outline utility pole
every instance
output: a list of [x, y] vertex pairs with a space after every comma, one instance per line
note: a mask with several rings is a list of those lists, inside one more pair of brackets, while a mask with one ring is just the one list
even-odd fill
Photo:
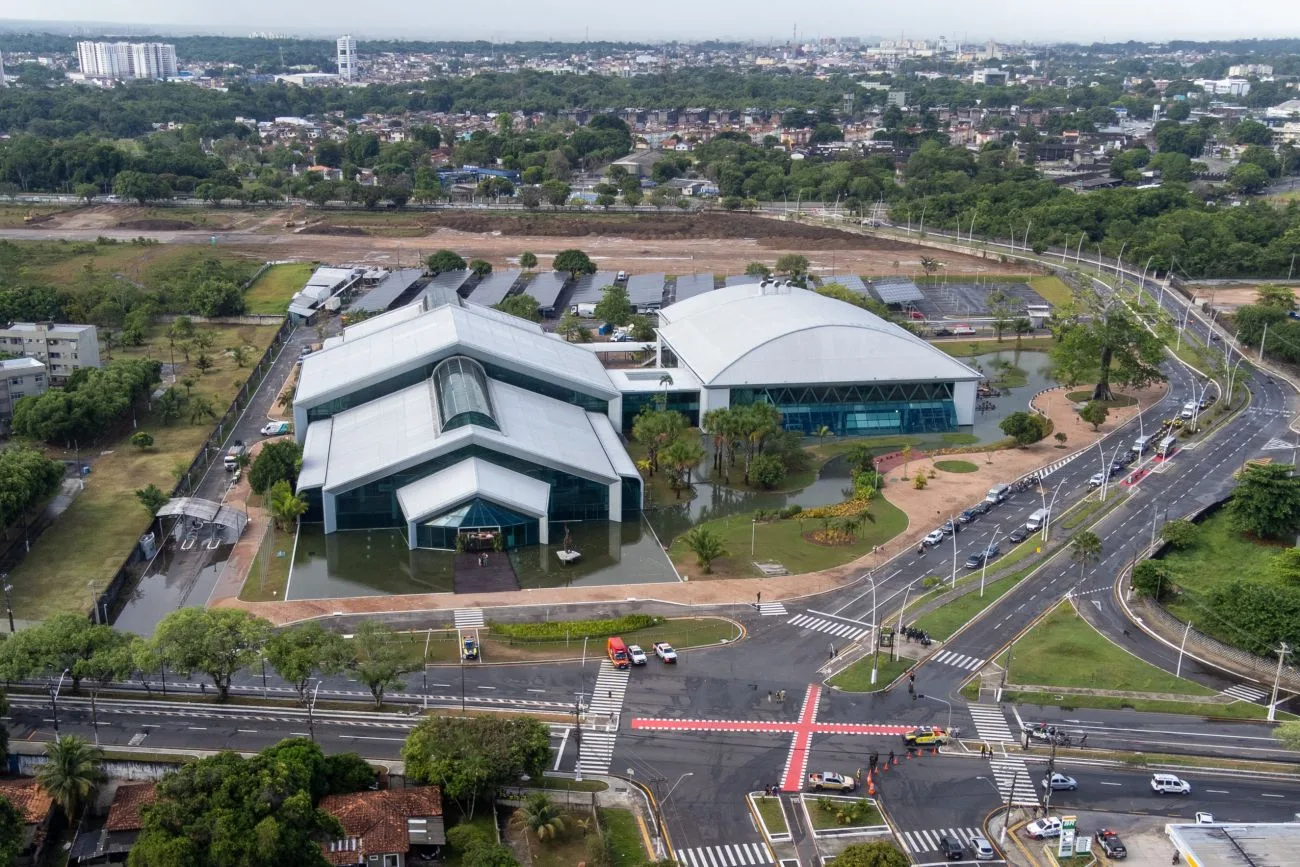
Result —
[[1013, 776], [1012, 785], [1008, 793], [1003, 825], [1000, 831], [999, 840], [999, 844], [1005, 844], [1006, 836], [1006, 829], [1009, 822], [1009, 815], [1012, 808], [1014, 793], [1020, 772], [1018, 769]]
[[1280, 680], [1280, 676], [1285, 657], [1291, 652], [1291, 647], [1284, 642], [1280, 642], [1276, 651], [1279, 657], [1278, 665], [1276, 670], [1272, 693], [1268, 710], [1267, 719], [1270, 722], [1275, 721], [1276, 706], [1278, 702], [1278, 696]]
[[[1189, 620], [1186, 625], [1180, 647], [1178, 660], [1176, 668], [1176, 677], [1181, 677], [1181, 667], [1184, 655], [1186, 643], [1193, 623]], [[1158, 584], [1157, 595], [1157, 600], [1159, 597], [1159, 586]]]
[[12, 634], [16, 631], [11, 598], [12, 587], [7, 580], [9, 574], [5, 573], [0, 573], [0, 584], [2, 584], [5, 598], [6, 609], [8, 617], [10, 633]]

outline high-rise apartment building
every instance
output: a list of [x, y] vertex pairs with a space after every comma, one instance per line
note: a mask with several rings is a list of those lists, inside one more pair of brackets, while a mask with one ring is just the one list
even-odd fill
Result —
[[0, 320], [0, 350], [14, 356], [34, 358], [45, 364], [51, 385], [62, 385], [79, 367], [101, 367], [96, 326], [73, 324], [4, 322]]
[[44, 394], [48, 387], [46, 364], [35, 358], [23, 358], [0, 360], [0, 432], [7, 432], [15, 404], [23, 397]]
[[340, 79], [345, 82], [352, 82], [358, 79], [358, 70], [356, 65], [357, 53], [357, 44], [355, 39], [348, 34], [337, 39], [336, 43], [337, 51], [337, 66]]
[[86, 77], [121, 79], [169, 79], [177, 76], [177, 65], [174, 45], [162, 43], [96, 42], [84, 41], [78, 43], [77, 50], [80, 69]]
[[6, 87], [7, 83], [5, 78], [5, 74], [3, 58], [3, 54], [0, 52], [0, 88]]

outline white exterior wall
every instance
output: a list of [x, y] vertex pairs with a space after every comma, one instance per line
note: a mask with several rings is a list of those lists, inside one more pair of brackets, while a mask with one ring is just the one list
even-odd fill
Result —
[[322, 491], [322, 507], [324, 522], [324, 533], [329, 534], [337, 532], [336, 495], [331, 493]]
[[608, 485], [609, 493], [609, 520], [612, 522], [621, 522], [622, 508], [622, 479], [616, 482]]
[[958, 425], [966, 426], [974, 423], [977, 389], [977, 383], [973, 381], [960, 381], [954, 383], [953, 398], [956, 411]]
[[730, 407], [730, 388], [703, 388], [701, 392], [700, 416], [702, 420], [704, 415], [708, 411], [716, 409], [724, 409]]
[[622, 430], [623, 409], [622, 402], [622, 395], [610, 400], [608, 404], [608, 417], [616, 432]]

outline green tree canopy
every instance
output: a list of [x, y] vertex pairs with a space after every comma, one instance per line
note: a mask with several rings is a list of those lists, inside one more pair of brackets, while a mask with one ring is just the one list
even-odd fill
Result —
[[538, 778], [545, 772], [550, 756], [548, 728], [541, 721], [526, 717], [503, 718], [497, 717], [432, 717], [426, 719], [411, 732], [402, 750], [408, 776], [422, 783], [439, 785], [444, 795], [456, 803], [464, 814], [472, 816], [477, 802], [491, 795], [500, 787], [516, 783], [523, 774]]
[[58, 805], [70, 822], [75, 824], [80, 807], [90, 798], [96, 788], [105, 781], [106, 777], [100, 766], [103, 756], [102, 752], [77, 735], [65, 735], [58, 740], [47, 744], [45, 750], [46, 762], [37, 768], [37, 780], [41, 788]]
[[211, 678], [218, 691], [218, 698], [224, 701], [228, 696], [232, 677], [238, 670], [255, 664], [268, 635], [270, 623], [245, 611], [226, 608], [187, 608], [177, 609], [160, 621], [150, 642], [154, 654], [176, 672], [203, 672]]
[[1249, 533], [1262, 538], [1292, 538], [1300, 528], [1300, 478], [1293, 475], [1294, 468], [1288, 464], [1249, 465], [1239, 476], [1237, 485], [1227, 505], [1228, 514], [1233, 526], [1241, 532]]
[[1166, 522], [1160, 529], [1160, 537], [1175, 549], [1185, 549], [1194, 546], [1198, 541], [1200, 534], [1200, 528], [1192, 522], [1184, 519], [1177, 519]]
[[1132, 585], [1137, 592], [1159, 601], [1167, 595], [1170, 589], [1170, 576], [1167, 568], [1160, 560], [1143, 560], [1134, 567], [1132, 575]]
[[352, 658], [352, 650], [342, 636], [325, 629], [314, 620], [273, 632], [266, 642], [264, 653], [267, 661], [281, 678], [294, 687], [301, 701], [306, 702], [309, 682], [314, 674], [339, 674]]
[[614, 284], [603, 288], [601, 299], [595, 305], [594, 314], [596, 318], [617, 327], [625, 326], [629, 323], [634, 313], [634, 309], [630, 301], [627, 289], [620, 285]]
[[367, 620], [361, 623], [352, 639], [352, 656], [348, 663], [348, 668], [353, 671], [358, 681], [362, 683], [371, 691], [376, 708], [381, 707], [385, 692], [391, 688], [400, 688], [403, 682], [400, 676], [411, 669], [409, 658], [390, 629], [380, 622]]
[[1048, 420], [1036, 414], [1022, 411], [1018, 411], [1010, 414], [999, 423], [999, 427], [1007, 436], [1011, 437], [1016, 441], [1017, 445], [1026, 446], [1039, 441], [1045, 437], [1048, 431], [1049, 424]]
[[111, 626], [87, 623], [85, 615], [66, 613], [56, 615], [20, 631], [0, 645], [0, 676], [15, 681], [51, 674], [57, 678], [63, 671], [68, 670], [74, 690], [79, 689], [83, 675], [78, 665], [102, 649], [116, 643], [120, 636]]
[[248, 480], [251, 490], [258, 494], [264, 494], [276, 483], [283, 480], [288, 482], [291, 487], [295, 486], [301, 466], [302, 452], [301, 446], [291, 438], [263, 444], [248, 474]]
[[908, 867], [910, 861], [902, 852], [886, 841], [848, 845], [835, 859], [836, 867]]
[[1063, 339], [1051, 349], [1052, 360], [1067, 383], [1076, 384], [1095, 374], [1097, 378], [1093, 391], [1093, 400], [1112, 401], [1111, 382], [1128, 387], [1139, 388], [1164, 379], [1157, 366], [1163, 360], [1163, 347], [1159, 339], [1133, 318], [1119, 301], [1113, 298], [1104, 300], [1094, 295], [1091, 299], [1091, 320], [1078, 323], [1064, 331]]
[[541, 318], [537, 301], [532, 295], [524, 294], [509, 296], [494, 306], [499, 310], [529, 321], [540, 322]]
[[576, 278], [584, 274], [596, 273], [596, 266], [586, 253], [578, 249], [567, 249], [557, 253], [553, 260], [552, 266], [554, 270], [569, 273], [571, 277]]
[[466, 261], [452, 250], [442, 249], [430, 255], [426, 260], [426, 265], [429, 271], [435, 274], [466, 269]]
[[1091, 400], [1079, 411], [1080, 418], [1085, 422], [1089, 423], [1094, 431], [1098, 430], [1099, 426], [1105, 422], [1109, 414], [1109, 410], [1107, 406], [1103, 401]]
[[49, 459], [37, 449], [23, 445], [12, 445], [0, 450], [0, 526], [7, 527], [40, 502], [55, 492], [64, 476], [64, 465], [59, 461]]
[[7, 865], [15, 864], [19, 855], [24, 847], [26, 835], [25, 820], [24, 815], [5, 798], [0, 795], [0, 864]]

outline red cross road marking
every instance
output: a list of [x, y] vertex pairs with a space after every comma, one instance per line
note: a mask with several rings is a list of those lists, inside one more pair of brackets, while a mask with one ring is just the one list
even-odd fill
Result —
[[816, 717], [821, 695], [821, 685], [809, 685], [797, 722], [781, 722], [635, 718], [630, 722], [633, 730], [759, 733], [794, 734], [783, 774], [782, 790], [797, 791], [803, 788], [813, 734], [884, 735], [902, 735], [912, 730], [914, 726], [846, 723], [818, 723]]

